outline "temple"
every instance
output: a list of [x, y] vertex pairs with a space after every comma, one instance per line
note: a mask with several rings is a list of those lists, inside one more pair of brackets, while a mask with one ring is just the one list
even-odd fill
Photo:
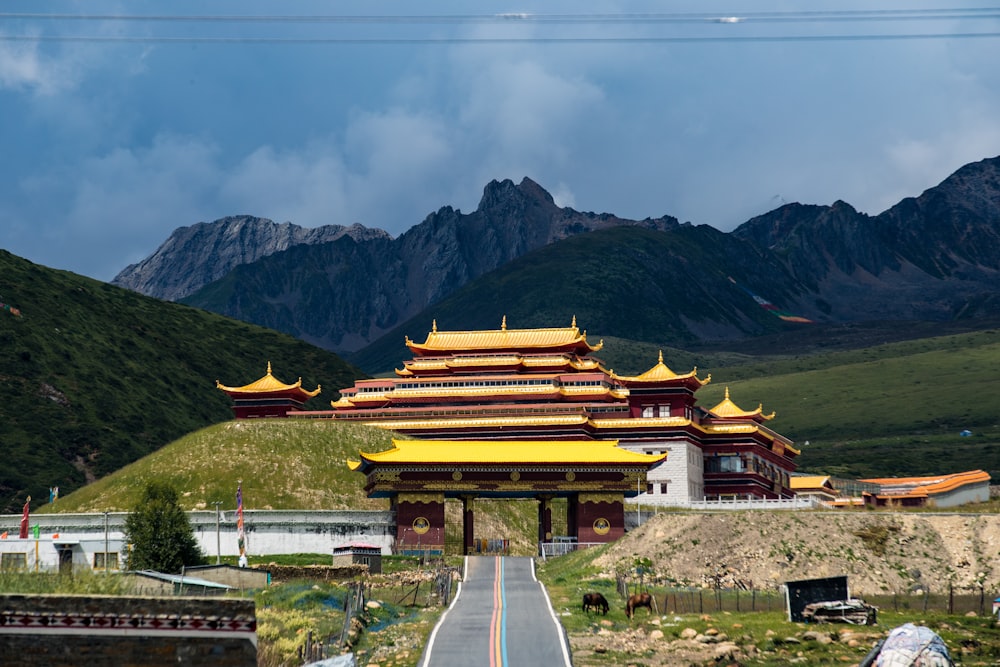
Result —
[[307, 400], [319, 394], [322, 388], [318, 386], [313, 392], [303, 389], [301, 377], [293, 384], [286, 384], [273, 377], [270, 361], [268, 362], [265, 376], [249, 384], [239, 387], [225, 386], [216, 379], [216, 387], [226, 393], [233, 401], [234, 416], [238, 419], [272, 417], [287, 417], [290, 413], [302, 411]]
[[[697, 405], [695, 393], [711, 379], [698, 377], [697, 369], [677, 374], [664, 363], [662, 355], [648, 371], [635, 376], [618, 375], [593, 356], [604, 343], [591, 344], [575, 322], [563, 328], [508, 329], [504, 318], [499, 330], [439, 331], [435, 322], [423, 343], [405, 339], [413, 355], [392, 378], [359, 380], [330, 405], [333, 410], [300, 414], [368, 424], [414, 438], [437, 441], [527, 441], [535, 443], [539, 457], [558, 450], [554, 441], [611, 441], [624, 450], [665, 459], [646, 474], [644, 491], [653, 502], [683, 505], [695, 500], [792, 498], [790, 475], [795, 469], [794, 457], [799, 454], [790, 441], [765, 425], [775, 414], [764, 414], [762, 406], [748, 411], [736, 405], [726, 388], [725, 398], [711, 409]], [[449, 456], [464, 451], [456, 442], [447, 448]]]

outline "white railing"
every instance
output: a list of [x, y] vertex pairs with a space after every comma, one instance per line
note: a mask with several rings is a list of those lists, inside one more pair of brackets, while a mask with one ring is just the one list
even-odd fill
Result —
[[641, 494], [640, 496], [626, 499], [626, 503], [652, 506], [673, 507], [696, 510], [772, 510], [779, 509], [794, 510], [815, 509], [823, 505], [816, 497], [810, 496], [782, 499], [736, 499], [714, 500], [678, 500], [662, 496], [647, 494]]
[[549, 557], [561, 556], [574, 551], [591, 547], [604, 545], [606, 543], [584, 542], [543, 542], [539, 544], [539, 553], [543, 560]]

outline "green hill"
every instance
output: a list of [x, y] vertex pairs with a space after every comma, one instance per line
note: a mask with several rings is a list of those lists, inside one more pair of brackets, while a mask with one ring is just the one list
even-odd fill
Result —
[[[775, 359], [766, 364], [701, 369], [702, 377], [711, 372], [714, 380], [698, 392], [699, 405], [713, 407], [728, 386], [735, 401], [747, 409], [762, 403], [766, 411], [778, 414], [768, 425], [798, 441], [800, 469], [852, 477], [933, 474], [981, 468], [1000, 478], [1000, 429], [996, 422], [994, 393], [1000, 361], [1000, 331], [992, 330], [797, 358]], [[385, 502], [366, 499], [362, 489], [363, 477], [346, 469], [344, 461], [362, 451], [380, 451], [390, 445], [391, 435], [378, 429], [319, 420], [273, 420], [230, 421], [194, 432], [58, 502], [57, 511], [94, 511], [129, 508], [137, 497], [143, 481], [154, 476], [168, 481], [180, 491], [185, 509], [204, 509], [217, 499], [230, 506], [237, 480], [242, 479], [247, 496], [254, 496], [254, 507], [281, 509], [383, 508]], [[966, 427], [974, 434], [968, 438], [958, 434]], [[690, 364], [674, 365], [675, 370], [689, 370]], [[961, 385], [961, 391], [947, 391]]]
[[323, 385], [323, 392], [309, 404], [317, 410], [327, 406], [341, 388], [363, 374], [334, 354], [282, 334], [181, 305], [165, 302], [77, 275], [37, 265], [0, 250], [0, 301], [18, 309], [22, 315], [0, 310], [0, 419], [5, 466], [0, 474], [0, 512], [17, 512], [29, 494], [35, 507], [48, 499], [48, 488], [58, 486], [63, 495], [143, 457], [185, 434], [232, 417], [229, 398], [215, 387], [216, 378], [229, 385], [242, 385], [260, 378], [271, 360], [276, 377], [291, 382], [301, 375], [306, 388]]
[[[263, 419], [255, 420], [233, 420], [200, 429], [115, 472], [39, 510], [43, 513], [68, 512], [130, 511], [140, 497], [146, 481], [152, 479], [168, 483], [178, 491], [179, 503], [184, 510], [212, 509], [212, 503], [220, 500], [223, 511], [235, 509], [235, 489], [241, 479], [246, 509], [305, 510], [334, 510], [339, 509], [388, 510], [387, 499], [368, 499], [363, 489], [364, 476], [347, 468], [346, 459], [357, 459], [359, 451], [376, 452], [391, 447], [392, 434], [376, 428], [307, 419]], [[482, 499], [477, 502], [476, 531], [481, 537], [509, 539], [518, 554], [534, 554], [536, 505], [529, 501], [497, 501]], [[447, 525], [446, 540], [461, 552], [461, 501], [449, 500], [446, 504]]]
[[129, 511], [140, 497], [146, 481], [153, 479], [167, 483], [178, 490], [180, 506], [186, 510], [211, 509], [213, 502], [221, 500], [223, 508], [234, 509], [235, 490], [241, 479], [247, 508], [288, 510], [387, 509], [387, 501], [367, 499], [363, 490], [364, 476], [347, 468], [347, 458], [357, 459], [359, 451], [376, 452], [391, 447], [391, 434], [375, 428], [308, 419], [255, 419], [228, 421], [197, 430], [40, 510], [66, 512]]

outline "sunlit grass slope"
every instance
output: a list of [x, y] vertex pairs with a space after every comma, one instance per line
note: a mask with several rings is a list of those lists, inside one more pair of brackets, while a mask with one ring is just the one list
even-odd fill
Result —
[[385, 499], [368, 499], [363, 490], [364, 476], [349, 469], [345, 463], [348, 458], [358, 458], [358, 451], [373, 452], [391, 448], [392, 434], [376, 428], [339, 424], [326, 420], [263, 419], [228, 421], [196, 431], [125, 467], [45, 507], [39, 511], [79, 512], [132, 510], [147, 481], [156, 480], [169, 483], [178, 491], [182, 508], [186, 510], [211, 509], [214, 501], [221, 501], [223, 509], [234, 509], [236, 484], [242, 479], [245, 506], [249, 509], [308, 510], [353, 509], [388, 509]]
[[[697, 393], [701, 405], [711, 408], [729, 386], [733, 400], [744, 409], [754, 409], [761, 402], [766, 412], [776, 411], [777, 417], [767, 425], [795, 440], [802, 450], [799, 466], [818, 472], [859, 477], [936, 474], [981, 468], [1000, 479], [1000, 414], [997, 409], [1000, 392], [1000, 330], [986, 331], [905, 342], [853, 351], [782, 360], [752, 367], [719, 369], [711, 383]], [[959, 435], [967, 429], [971, 436]], [[747, 379], [727, 380], [728, 376]]]

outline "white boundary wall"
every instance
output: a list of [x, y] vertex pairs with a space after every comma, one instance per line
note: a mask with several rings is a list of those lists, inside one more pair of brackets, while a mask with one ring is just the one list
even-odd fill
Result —
[[[305, 553], [332, 554], [334, 547], [352, 543], [363, 543], [379, 547], [383, 554], [390, 554], [395, 536], [395, 516], [389, 511], [298, 511], [244, 510], [244, 525], [247, 550], [251, 559], [276, 554]], [[74, 553], [74, 564], [92, 561], [91, 552], [104, 552], [106, 534], [109, 551], [119, 551], [127, 512], [101, 513], [32, 514], [29, 518], [29, 526], [39, 525], [39, 539], [20, 540], [15, 537], [19, 531], [21, 514], [0, 515], [0, 532], [7, 530], [9, 537], [0, 541], [0, 552], [29, 553], [28, 560], [34, 563], [37, 542], [39, 564], [43, 567], [57, 564], [56, 544], [73, 545], [81, 554]], [[210, 561], [217, 555], [233, 556], [238, 554], [236, 512], [231, 510], [219, 513], [218, 522], [214, 511], [195, 511], [187, 513], [200, 546]]]

